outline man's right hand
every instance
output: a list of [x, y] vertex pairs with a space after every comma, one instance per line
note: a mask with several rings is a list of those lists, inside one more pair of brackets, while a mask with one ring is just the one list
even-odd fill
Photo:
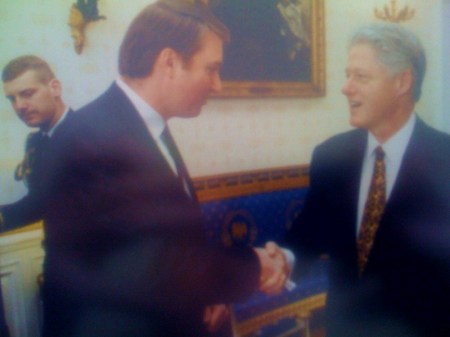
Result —
[[275, 295], [281, 293], [285, 285], [290, 273], [290, 267], [284, 254], [281, 248], [273, 242], [268, 242], [264, 248], [254, 248], [259, 259], [261, 267], [259, 290], [269, 295]]

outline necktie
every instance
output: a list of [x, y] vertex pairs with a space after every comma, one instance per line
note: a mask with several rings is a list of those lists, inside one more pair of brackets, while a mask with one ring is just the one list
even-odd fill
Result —
[[163, 131], [160, 137], [163, 142], [166, 146], [170, 154], [174, 161], [177, 172], [178, 179], [179, 179], [182, 185], [191, 198], [194, 196], [193, 188], [191, 184], [187, 170], [173, 138], [170, 132], [168, 127], [166, 126]]
[[362, 275], [366, 266], [370, 252], [372, 248], [376, 233], [378, 229], [380, 220], [383, 213], [386, 201], [386, 185], [385, 176], [384, 153], [381, 147], [379, 145], [375, 150], [375, 157], [374, 170], [364, 211], [359, 235], [357, 244], [358, 252], [358, 260], [359, 274]]

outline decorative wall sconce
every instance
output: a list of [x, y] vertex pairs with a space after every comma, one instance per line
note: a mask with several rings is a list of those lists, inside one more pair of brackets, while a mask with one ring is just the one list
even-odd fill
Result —
[[97, 21], [101, 19], [106, 19], [106, 17], [99, 14], [97, 6], [97, 0], [77, 0], [76, 4], [73, 4], [70, 10], [69, 21], [68, 23], [71, 29], [71, 36], [74, 41], [74, 47], [77, 54], [81, 54], [84, 46], [85, 40], [85, 29], [87, 25], [91, 22]]
[[384, 21], [388, 21], [392, 22], [397, 23], [410, 20], [415, 14], [415, 10], [411, 9], [407, 6], [397, 12], [397, 7], [396, 0], [390, 0], [390, 7], [387, 5], [384, 6], [383, 11], [376, 8], [374, 10], [375, 17]]

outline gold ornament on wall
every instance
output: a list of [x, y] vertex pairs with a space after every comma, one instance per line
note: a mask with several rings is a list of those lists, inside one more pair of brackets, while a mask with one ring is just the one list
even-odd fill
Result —
[[85, 42], [85, 30], [87, 25], [91, 22], [97, 21], [101, 19], [106, 19], [106, 17], [99, 14], [97, 6], [97, 0], [77, 0], [76, 4], [73, 4], [70, 10], [69, 19], [68, 23], [70, 27], [71, 31], [71, 36], [74, 41], [74, 48], [77, 54], [81, 54], [83, 50]]
[[396, 0], [390, 0], [390, 6], [385, 5], [382, 11], [375, 7], [374, 11], [375, 17], [381, 20], [386, 21], [397, 23], [410, 20], [415, 14], [415, 10], [411, 9], [407, 6], [400, 10], [397, 9], [397, 5]]

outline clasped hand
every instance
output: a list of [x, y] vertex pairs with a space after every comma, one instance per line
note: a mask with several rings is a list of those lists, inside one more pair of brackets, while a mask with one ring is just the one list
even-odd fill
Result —
[[[281, 293], [286, 283], [291, 272], [291, 267], [282, 249], [274, 242], [268, 241], [264, 248], [254, 248], [260, 262], [261, 268], [259, 287], [259, 290], [269, 295], [275, 295]], [[204, 313], [204, 322], [208, 331], [213, 332], [217, 331], [220, 327], [230, 316], [229, 308], [223, 304], [208, 306]]]
[[291, 267], [289, 265], [286, 257], [282, 249], [274, 242], [268, 241], [264, 248], [254, 248], [259, 258], [261, 267], [259, 290], [269, 295], [275, 295], [281, 293], [285, 285], [291, 271]]

